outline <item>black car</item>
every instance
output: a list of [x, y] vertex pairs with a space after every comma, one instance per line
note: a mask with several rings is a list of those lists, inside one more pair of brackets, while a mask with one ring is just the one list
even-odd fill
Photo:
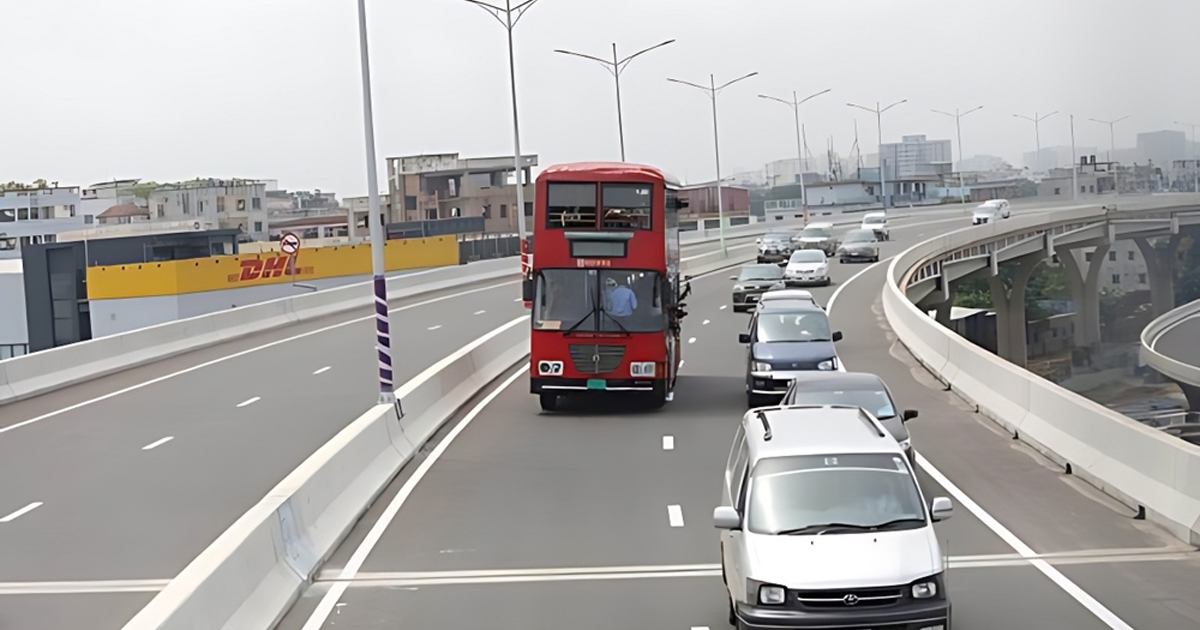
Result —
[[746, 392], [749, 407], [765, 406], [783, 397], [794, 379], [816, 371], [834, 371], [838, 369], [838, 359], [834, 344], [842, 338], [841, 332], [831, 332], [828, 316], [821, 307], [785, 299], [777, 304], [765, 303], [753, 316], [748, 332], [739, 334], [739, 343], [748, 344], [746, 375]]
[[770, 232], [757, 239], [758, 253], [756, 262], [760, 264], [766, 263], [785, 264], [793, 251], [793, 232]]
[[776, 265], [770, 264], [756, 264], [752, 265], [744, 265], [741, 269], [739, 274], [730, 278], [736, 282], [732, 292], [733, 311], [738, 312], [744, 312], [752, 309], [757, 303], [761, 295], [783, 279], [783, 269]]
[[846, 234], [836, 252], [839, 262], [843, 263], [860, 260], [872, 262], [878, 262], [880, 258], [880, 241], [874, 230], [866, 229], [851, 230]]
[[904, 449], [912, 464], [914, 459], [910, 435], [904, 423], [918, 416], [918, 411], [910, 409], [898, 412], [890, 391], [882, 379], [876, 374], [848, 372], [822, 372], [807, 375], [803, 378], [793, 380], [780, 404], [787, 405], [851, 405], [859, 407], [876, 417]]

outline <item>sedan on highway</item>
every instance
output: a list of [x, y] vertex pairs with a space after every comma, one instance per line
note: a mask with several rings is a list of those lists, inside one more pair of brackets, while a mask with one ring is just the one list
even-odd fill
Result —
[[835, 254], [838, 244], [838, 240], [833, 231], [832, 223], [823, 222], [819, 223], [812, 223], [805, 227], [797, 237], [792, 240], [798, 249], [818, 249], [824, 251], [827, 256], [831, 257]]
[[880, 243], [875, 231], [870, 229], [857, 229], [849, 232], [845, 235], [837, 251], [839, 262], [844, 263], [855, 261], [879, 262], [880, 257]]
[[782, 400], [781, 405], [852, 405], [863, 409], [877, 418], [905, 451], [911, 464], [916, 464], [910, 436], [905, 423], [918, 416], [917, 410], [908, 409], [898, 413], [891, 392], [882, 379], [876, 374], [848, 372], [823, 372], [808, 375], [792, 382]]
[[1010, 209], [1008, 200], [999, 199], [995, 199], [984, 202], [975, 209], [972, 214], [972, 224], [975, 225], [987, 224], [1002, 219], [1006, 219], [1010, 217]]
[[757, 263], [773, 263], [780, 264], [785, 262], [792, 251], [792, 234], [788, 232], [770, 232], [757, 239], [758, 248]]
[[793, 253], [789, 259], [784, 271], [785, 282], [791, 285], [809, 284], [827, 286], [831, 284], [828, 261], [824, 252], [819, 249], [803, 249]]
[[890, 240], [890, 233], [887, 224], [887, 216], [885, 212], [875, 212], [864, 215], [860, 228], [874, 231], [879, 240], [885, 241]]
[[744, 312], [749, 310], [757, 304], [761, 295], [783, 279], [784, 272], [778, 265], [770, 264], [755, 264], [753, 265], [744, 265], [741, 269], [739, 274], [730, 278], [736, 282], [732, 291], [733, 312]]
[[769, 404], [782, 398], [786, 393], [793, 380], [817, 371], [834, 371], [838, 369], [838, 360], [834, 344], [842, 338], [841, 332], [831, 332], [829, 319], [825, 311], [817, 306], [789, 300], [763, 305], [756, 311], [747, 332], [739, 334], [739, 342], [748, 345], [746, 373], [747, 405], [752, 408]]

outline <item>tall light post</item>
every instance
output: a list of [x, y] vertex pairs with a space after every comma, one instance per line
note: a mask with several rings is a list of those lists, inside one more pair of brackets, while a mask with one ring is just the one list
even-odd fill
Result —
[[515, 64], [513, 38], [513, 31], [520, 19], [539, 0], [525, 0], [513, 6], [512, 0], [504, 0], [504, 6], [500, 7], [481, 0], [463, 0], [482, 8], [495, 18], [505, 28], [507, 33], [514, 144], [514, 160], [516, 183], [516, 198], [519, 242], [524, 253], [526, 236], [523, 171], [523, 159], [521, 154], [518, 110], [515, 75]]
[[402, 410], [396, 398], [394, 388], [394, 373], [390, 340], [390, 313], [388, 307], [384, 250], [386, 243], [383, 218], [380, 209], [373, 120], [373, 115], [366, 19], [365, 0], [357, 0], [358, 12], [365, 145], [368, 187], [368, 223], [371, 246], [376, 329], [376, 344], [380, 392], [378, 403], [394, 405], [398, 414], [402, 415]]
[[710, 74], [710, 86], [704, 86], [668, 77], [667, 81], [696, 88], [705, 92], [711, 97], [713, 118], [717, 192], [720, 248], [723, 256], [727, 256], [723, 208], [722, 181], [720, 170], [718, 120], [717, 113], [717, 96], [720, 91], [736, 83], [757, 75], [756, 71], [727, 82], [719, 86], [716, 85], [714, 75]]
[[931, 110], [935, 113], [955, 118], [958, 147], [958, 152], [960, 164], [959, 170], [960, 190], [960, 203], [966, 204], [965, 186], [961, 163], [966, 158], [962, 148], [961, 127], [961, 119], [970, 114], [983, 108], [981, 105], [962, 113], [957, 107], [954, 114], [939, 110]]
[[672, 39], [639, 51], [622, 59], [618, 59], [617, 46], [616, 42], [612, 43], [613, 59], [610, 61], [589, 55], [560, 49], [556, 49], [554, 52], [583, 58], [598, 62], [604, 66], [614, 77], [616, 88], [616, 100], [621, 157], [622, 162], [626, 161], [625, 143], [624, 139], [620, 81], [620, 75], [633, 59], [648, 52], [675, 42], [676, 40]]
[[809, 218], [805, 183], [804, 178], [804, 156], [802, 136], [802, 130], [799, 113], [800, 105], [818, 96], [828, 93], [832, 89], [826, 89], [801, 99], [797, 99], [797, 93], [793, 90], [793, 96], [791, 101], [767, 95], [760, 94], [759, 97], [781, 103], [792, 108], [794, 114], [798, 159], [798, 166], [804, 226], [807, 226]]
[[1115, 124], [1130, 117], [1127, 115], [1112, 121], [1106, 121], [1093, 118], [1090, 119], [1091, 121], [1109, 126], [1110, 134], [1110, 152], [1108, 156], [1108, 162], [1115, 162]]
[[1190, 128], [1191, 132], [1191, 138], [1193, 158], [1194, 192], [1200, 193], [1200, 158], [1196, 153], [1196, 130], [1197, 124], [1175, 121], [1174, 124]]
[[1072, 174], [1073, 200], [1077, 200], [1079, 192], [1078, 177], [1079, 167], [1076, 147], [1075, 132], [1074, 128], [1073, 115], [1069, 115], [1070, 124], [1072, 160]]
[[880, 192], [884, 210], [888, 205], [888, 196], [886, 192], [886, 180], [884, 159], [882, 153], [882, 113], [886, 112], [894, 107], [907, 102], [907, 99], [903, 99], [885, 107], [881, 108], [878, 101], [874, 108], [870, 108], [852, 103], [847, 103], [847, 106], [854, 108], [861, 109], [875, 114], [877, 119], [878, 152], [881, 188]]
[[1036, 152], [1035, 154], [1037, 163], [1035, 172], [1040, 172], [1042, 160], [1040, 152], [1041, 148], [1040, 141], [1040, 122], [1058, 113], [1057, 110], [1043, 116], [1039, 116], [1036, 112], [1033, 117], [1017, 114], [1012, 115], [1015, 117], [1030, 121], [1034, 123], [1035, 131]]

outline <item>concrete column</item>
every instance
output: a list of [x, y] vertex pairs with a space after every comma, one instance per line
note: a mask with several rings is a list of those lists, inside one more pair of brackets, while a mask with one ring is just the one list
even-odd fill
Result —
[[1110, 244], [1105, 243], [1096, 247], [1091, 260], [1082, 268], [1070, 249], [1064, 246], [1055, 249], [1060, 262], [1066, 267], [1069, 286], [1076, 311], [1077, 345], [1087, 347], [1095, 345], [1101, 342], [1099, 308], [1099, 292], [1098, 283], [1104, 260], [1110, 249]]
[[988, 280], [992, 295], [997, 318], [997, 354], [1002, 358], [1020, 367], [1025, 367], [1027, 359], [1027, 346], [1025, 304], [1025, 292], [1028, 281], [1037, 267], [1044, 259], [1044, 254], [1038, 253], [1013, 261], [1016, 267], [1016, 272], [1013, 276], [1011, 286], [1002, 275], [991, 276]]
[[1133, 238], [1134, 242], [1138, 247], [1147, 266], [1147, 273], [1154, 313], [1156, 318], [1175, 308], [1174, 282], [1175, 258], [1182, 235], [1178, 233], [1170, 236], [1165, 248], [1157, 248], [1146, 238]]
[[947, 328], [951, 328], [951, 320], [952, 308], [957, 295], [952, 283], [945, 283], [949, 286], [942, 291], [944, 298], [941, 302], [937, 304], [935, 317], [937, 322], [942, 326]]

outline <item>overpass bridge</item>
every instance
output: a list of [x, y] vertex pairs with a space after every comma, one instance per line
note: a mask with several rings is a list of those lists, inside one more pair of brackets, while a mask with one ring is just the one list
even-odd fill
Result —
[[[1141, 339], [1140, 358], [1142, 362], [1162, 375], [1178, 384], [1186, 396], [1192, 412], [1200, 411], [1200, 300], [1195, 300], [1163, 314], [1150, 323], [1142, 332]], [[1200, 439], [1200, 424], [1195, 427], [1181, 427], [1176, 430]]]
[[[746, 318], [727, 309], [730, 288], [721, 267], [753, 256], [753, 249], [732, 250], [727, 260], [699, 244], [688, 249], [694, 289], [685, 326], [685, 362], [676, 399], [659, 413], [579, 409], [543, 416], [527, 391], [521, 358], [527, 338], [514, 261], [485, 263], [392, 286], [398, 363], [408, 416], [398, 423], [388, 408], [367, 408], [376, 391], [368, 307], [319, 314], [329, 305], [266, 306], [251, 314], [288, 323], [269, 327], [249, 320], [221, 322], [256, 330], [215, 344], [217, 329], [188, 324], [198, 345], [93, 378], [83, 372], [105, 357], [101, 350], [80, 359], [68, 386], [0, 406], [0, 515], [0, 623], [23, 628], [278, 628], [489, 627], [505, 628], [726, 627], [715, 534], [709, 522], [735, 421], [743, 412], [741, 347], [736, 343]], [[1102, 461], [1109, 441], [1065, 467], [1052, 439], [1022, 428], [1020, 441], [1004, 429], [1007, 410], [984, 398], [983, 390], [1031, 392], [1031, 375], [1014, 366], [996, 368], [1010, 380], [993, 379], [961, 360], [951, 374], [948, 331], [925, 330], [899, 280], [949, 248], [1005, 235], [1004, 229], [1060, 222], [1061, 211], [1027, 206], [1008, 224], [970, 229], [967, 210], [922, 210], [898, 221], [879, 265], [833, 265], [834, 287], [814, 290], [845, 337], [838, 350], [848, 369], [879, 373], [904, 406], [922, 410], [910, 426], [926, 492], [955, 497], [960, 514], [938, 526], [952, 566], [950, 585], [960, 628], [1182, 628], [1200, 623], [1193, 599], [1200, 562], [1168, 505], [1086, 467]], [[154, 347], [128, 342], [131, 353]]]

